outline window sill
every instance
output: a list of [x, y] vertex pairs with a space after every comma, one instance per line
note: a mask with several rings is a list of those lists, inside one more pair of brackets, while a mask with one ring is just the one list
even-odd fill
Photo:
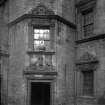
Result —
[[78, 98], [90, 99], [95, 99], [95, 97], [93, 96], [79, 96]]
[[54, 55], [55, 53], [55, 51], [42, 51], [39, 50], [35, 51], [27, 51], [27, 52], [29, 55], [38, 54], [50, 55]]

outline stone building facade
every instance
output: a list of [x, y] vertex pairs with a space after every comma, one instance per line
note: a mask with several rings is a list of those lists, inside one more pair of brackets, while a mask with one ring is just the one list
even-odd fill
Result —
[[105, 69], [104, 71], [105, 63], [105, 28], [104, 30], [105, 22], [104, 24], [105, 14], [104, 8], [105, 0], [1, 0], [0, 3], [0, 89], [1, 105], [46, 105], [44, 104], [53, 105], [95, 105], [98, 103], [98, 99], [104, 95], [105, 89]]

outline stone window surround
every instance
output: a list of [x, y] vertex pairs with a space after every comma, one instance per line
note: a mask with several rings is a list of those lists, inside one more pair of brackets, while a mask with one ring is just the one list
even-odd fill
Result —
[[[32, 55], [37, 55], [37, 56], [41, 54], [45, 56], [46, 55], [46, 56], [51, 56], [51, 59], [52, 57], [55, 53], [51, 53], [54, 52], [55, 52], [54, 45], [54, 37], [55, 33], [54, 35], [54, 29], [55, 25], [53, 24], [55, 24], [53, 20], [41, 18], [42, 19], [38, 18], [31, 18], [28, 26], [29, 30], [29, 34], [28, 32], [29, 38], [29, 42], [27, 54], [28, 54], [31, 59]], [[33, 36], [34, 32], [35, 27], [36, 28], [40, 29], [44, 28], [48, 28], [49, 26], [50, 36], [49, 45], [45, 50], [41, 49], [40, 50], [34, 49], [34, 42], [33, 44], [34, 40], [34, 34]], [[46, 57], [44, 60], [47, 59]], [[45, 54], [47, 53], [47, 55]], [[52, 63], [52, 59], [51, 60]]]
[[[79, 75], [80, 77], [80, 81], [79, 79], [80, 85], [81, 86], [79, 86], [81, 92], [79, 92], [81, 93], [76, 95], [80, 97], [90, 98], [94, 98], [95, 96], [95, 87], [96, 89], [95, 84], [96, 78], [95, 77], [95, 73], [98, 67], [98, 62], [99, 62], [96, 57], [95, 57], [87, 52], [85, 52], [83, 56], [79, 58], [81, 59], [77, 60], [76, 65], [76, 73], [77, 73], [81, 74]], [[83, 80], [82, 75], [82, 71], [89, 71], [92, 70], [93, 72], [94, 77], [93, 84], [93, 95], [92, 96], [88, 95], [90, 96], [86, 95], [88, 96], [83, 96], [82, 91], [83, 93], [82, 88], [83, 90], [82, 83]], [[78, 87], [76, 87], [76, 91], [77, 89]]]
[[[36, 75], [35, 74], [29, 75], [28, 76], [26, 75], [26, 78], [27, 78], [27, 96], [26, 97], [27, 97], [27, 105], [30, 105], [30, 95], [32, 94], [30, 93], [30, 85], [31, 85], [31, 82], [48, 82], [50, 84], [51, 87], [50, 87], [50, 92], [51, 92], [51, 101], [50, 101], [51, 105], [54, 105], [54, 92], [53, 91], [54, 91], [54, 85], [55, 85], [55, 81], [54, 80], [55, 80], [55, 77], [51, 77], [51, 76], [50, 77], [49, 76], [47, 77], [47, 75], [46, 76], [42, 74], [36, 74]], [[41, 75], [42, 77], [40, 77]], [[48, 74], [49, 75], [49, 74]], [[33, 76], [32, 76], [33, 75]], [[39, 77], [38, 76], [39, 76]]]
[[[95, 35], [89, 36], [84, 36], [83, 27], [82, 28], [83, 24], [83, 18], [82, 14], [87, 11], [90, 10], [94, 11], [93, 12], [94, 15], [95, 13], [96, 0], [85, 0], [87, 1], [82, 0], [76, 4], [77, 11], [76, 15], [77, 13], [77, 25], [79, 21], [80, 26], [78, 26], [80, 30], [80, 31], [77, 35], [77, 39], [76, 40], [86, 39], [94, 36]], [[93, 18], [94, 18], [94, 17], [93, 16]], [[93, 21], [94, 21], [94, 20], [93, 19]], [[94, 28], [94, 25], [93, 26]]]
[[[96, 65], [97, 67], [96, 63], [90, 63], [90, 62], [86, 64], [79, 64], [81, 65], [77, 64], [77, 70], [78, 68], [77, 73], [79, 72], [80, 74], [80, 81], [79, 79], [80, 83], [81, 86], [80, 87], [81, 93], [80, 91], [80, 96], [84, 97], [82, 96], [84, 96], [83, 93], [83, 76], [82, 72], [85, 71], [93, 70], [91, 71], [93, 71], [93, 75], [94, 75], [96, 70]], [[95, 92], [94, 94], [94, 87], [95, 89], [94, 84], [95, 79], [93, 79], [93, 94], [91, 95], [86, 95], [86, 97], [94, 97]]]
[[[32, 38], [31, 41], [32, 41], [31, 43], [29, 42], [30, 44], [32, 44], [32, 45], [28, 45], [31, 46], [31, 50], [34, 51], [34, 46], [33, 46], [33, 43], [34, 41], [33, 40], [35, 39], [33, 38], [33, 34], [35, 34], [33, 33], [35, 28], [37, 28], [37, 29], [45, 29], [45, 28], [47, 29], [46, 27], [49, 27], [49, 31], [50, 31], [50, 43], [51, 43], [49, 47], [51, 47], [53, 49], [54, 46], [50, 46], [55, 44], [53, 44], [54, 41], [53, 40], [54, 39], [54, 33], [53, 33], [54, 32], [54, 22], [53, 25], [51, 23], [45, 23], [46, 21], [45, 19], [39, 19], [39, 21], [38, 22], [36, 22], [37, 20], [35, 20], [35, 19], [31, 20], [31, 23], [29, 23], [29, 35], [32, 35], [31, 39]], [[37, 23], [39, 23], [38, 25]], [[49, 21], [49, 20], [46, 20]], [[41, 20], [41, 23], [40, 23]], [[36, 24], [35, 23], [36, 23]], [[31, 25], [30, 25], [31, 24]]]

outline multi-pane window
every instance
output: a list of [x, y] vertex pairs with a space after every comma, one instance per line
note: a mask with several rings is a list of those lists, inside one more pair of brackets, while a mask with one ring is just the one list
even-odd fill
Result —
[[93, 84], [94, 76], [94, 71], [82, 71], [83, 79], [83, 95], [86, 96], [92, 96], [93, 94], [94, 82]]
[[83, 26], [84, 36], [91, 36], [93, 33], [93, 25], [94, 21], [93, 14], [93, 10], [88, 10], [90, 11], [85, 11], [83, 14]]
[[34, 50], [37, 49], [44, 49], [45, 50], [48, 46], [49, 48], [50, 40], [50, 29], [48, 28], [41, 28], [43, 29], [38, 28], [34, 28]]

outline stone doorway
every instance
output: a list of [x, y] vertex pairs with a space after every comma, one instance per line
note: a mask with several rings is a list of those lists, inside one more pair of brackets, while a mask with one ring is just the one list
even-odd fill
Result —
[[51, 93], [51, 89], [50, 91], [51, 87], [51, 83], [49, 82], [31, 82], [30, 87], [30, 105], [50, 105], [51, 97], [50, 98], [51, 94], [50, 96]]

